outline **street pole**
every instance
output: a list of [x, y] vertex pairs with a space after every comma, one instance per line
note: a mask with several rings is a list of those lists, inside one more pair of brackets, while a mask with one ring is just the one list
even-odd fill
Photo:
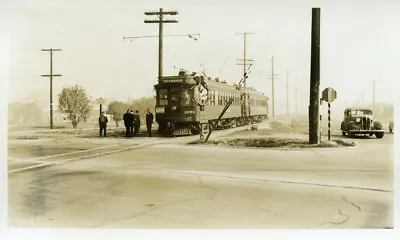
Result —
[[179, 13], [176, 11], [163, 11], [163, 8], [160, 8], [158, 12], [145, 12], [145, 15], [157, 15], [159, 19], [151, 20], [144, 20], [145, 23], [158, 23], [159, 25], [159, 42], [158, 63], [158, 77], [159, 81], [160, 79], [163, 75], [163, 24], [166, 23], [176, 23], [179, 21], [170, 19], [172, 20], [165, 19], [164, 21], [164, 15], [176, 15]]
[[61, 49], [41, 49], [41, 51], [46, 51], [50, 52], [50, 74], [44, 75], [40, 75], [43, 77], [49, 77], [50, 79], [50, 129], [53, 129], [53, 98], [52, 91], [53, 93], [52, 86], [53, 77], [59, 77], [63, 75], [57, 74], [53, 74], [53, 63], [52, 65], [53, 57], [53, 52], [57, 51], [61, 51]]
[[[243, 52], [243, 59], [238, 59], [239, 61], [243, 61], [243, 63], [239, 63], [236, 65], [243, 65], [243, 85], [245, 90], [247, 85], [246, 86], [248, 76], [247, 71], [247, 62], [251, 62], [254, 60], [250, 59], [247, 59], [246, 52], [246, 36], [255, 33], [244, 32], [242, 33], [238, 33], [235, 35], [242, 35], [244, 36], [244, 40], [243, 45], [244, 43]], [[242, 115], [246, 116], [249, 115], [248, 112], [248, 96], [245, 91], [244, 94], [244, 103], [243, 103], [245, 107], [244, 108], [244, 114]], [[252, 62], [251, 64], [253, 64]]]
[[311, 60], [310, 81], [310, 85], [309, 116], [309, 144], [318, 144], [319, 142], [318, 131], [319, 133], [319, 103], [320, 99], [319, 96], [320, 74], [320, 8], [312, 8], [312, 18], [311, 41]]
[[295, 115], [299, 114], [298, 113], [298, 88], [297, 77], [295, 77]]
[[272, 117], [273, 119], [275, 115], [274, 112], [274, 58], [272, 54], [271, 61], [271, 73], [272, 87], [271, 85], [272, 91]]
[[372, 109], [375, 114], [375, 78], [373, 81], [373, 105]]
[[363, 90], [362, 88], [361, 99], [361, 105], [363, 108], [364, 104], [364, 95]]
[[287, 116], [289, 116], [289, 89], [288, 74], [289, 74], [287, 69], [287, 73], [286, 88], [286, 93], [287, 97], [286, 95], [287, 99], [286, 98], [287, 102], [287, 107], [286, 105], [287, 111]]

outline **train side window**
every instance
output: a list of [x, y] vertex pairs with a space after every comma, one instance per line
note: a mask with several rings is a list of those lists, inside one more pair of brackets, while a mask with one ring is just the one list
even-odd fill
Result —
[[215, 94], [215, 90], [213, 90], [212, 94], [213, 92], [212, 101], [212, 105], [215, 105], [215, 99], [216, 95]]
[[226, 92], [223, 92], [223, 100], [222, 105], [226, 105]]

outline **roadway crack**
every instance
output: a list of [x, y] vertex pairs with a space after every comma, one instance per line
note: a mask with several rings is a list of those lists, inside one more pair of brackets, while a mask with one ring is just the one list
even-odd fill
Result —
[[199, 180], [201, 187], [205, 188], [209, 188], [214, 190], [216, 191], [214, 195], [213, 195], [208, 199], [215, 201], [225, 204], [228, 204], [234, 206], [251, 208], [256, 209], [261, 211], [266, 212], [269, 214], [273, 214], [274, 216], [278, 216], [278, 214], [277, 213], [267, 209], [260, 207], [256, 207], [251, 205], [239, 204], [235, 204], [224, 201], [219, 200], [215, 199], [215, 196], [221, 191], [217, 188], [213, 187], [204, 185], [204, 181], [201, 176], [197, 175], [197, 179]]
[[216, 195], [218, 195], [220, 191], [218, 188], [210, 186], [206, 186], [204, 183], [204, 181], [201, 176], [197, 175], [197, 178], [200, 183], [200, 186], [201, 188], [210, 189], [214, 191], [214, 195], [213, 193], [208, 199], [213, 200], [215, 200]]
[[117, 218], [112, 219], [103, 221], [98, 224], [94, 225], [93, 228], [96, 228], [101, 227], [106, 224], [116, 222], [127, 220], [130, 220], [139, 217], [156, 210], [160, 208], [167, 207], [173, 205], [182, 203], [187, 202], [199, 200], [198, 198], [192, 198], [190, 199], [185, 199], [177, 201], [167, 203], [159, 205], [156, 205], [148, 204], [149, 209], [146, 210], [138, 213], [133, 214], [127, 217]]
[[350, 218], [351, 217], [343, 213], [341, 209], [337, 209], [337, 213], [338, 212], [340, 216], [344, 217], [344, 219], [343, 220], [334, 222], [335, 221], [325, 222], [320, 225], [330, 224], [337, 225], [342, 225], [347, 222], [348, 222], [348, 221]]
[[353, 202], [348, 200], [345, 196], [341, 196], [342, 201], [346, 203], [351, 205], [356, 208], [360, 211], [363, 209], [360, 207], [360, 206]]

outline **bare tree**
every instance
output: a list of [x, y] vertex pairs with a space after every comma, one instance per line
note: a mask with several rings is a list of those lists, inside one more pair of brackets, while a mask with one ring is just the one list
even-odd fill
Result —
[[118, 123], [118, 122], [122, 120], [123, 116], [123, 115], [126, 111], [128, 107], [128, 105], [129, 104], [118, 101], [113, 101], [108, 105], [107, 114], [108, 114], [112, 115], [117, 127], [119, 126]]
[[85, 91], [83, 87], [76, 85], [70, 87], [64, 87], [59, 95], [59, 110], [64, 113], [67, 114], [67, 118], [71, 121], [74, 128], [78, 126], [79, 122], [84, 121], [88, 118], [93, 106], [92, 102], [90, 98]]

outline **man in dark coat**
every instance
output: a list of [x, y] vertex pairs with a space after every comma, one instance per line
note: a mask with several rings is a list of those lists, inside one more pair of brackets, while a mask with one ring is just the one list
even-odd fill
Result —
[[151, 110], [147, 109], [146, 117], [146, 121], [147, 131], [150, 138], [152, 135], [151, 131], [153, 120], [153, 114], [149, 111]]
[[134, 135], [137, 136], [138, 136], [139, 131], [140, 127], [140, 117], [139, 112], [137, 109], [134, 115], [134, 133], [135, 131]]
[[100, 115], [99, 120], [100, 136], [101, 137], [104, 130], [104, 135], [102, 136], [106, 136], [106, 131], [108, 120], [108, 119], [104, 114], [104, 113], [103, 111]]
[[131, 135], [133, 133], [130, 131], [132, 124], [132, 115], [129, 111], [128, 109], [127, 112], [123, 115], [123, 119], [126, 130], [126, 135], [127, 137]]
[[135, 119], [134, 112], [131, 110], [129, 114], [131, 115], [129, 115], [130, 119], [129, 117], [130, 125], [130, 136], [133, 136], [134, 132], [134, 123]]

